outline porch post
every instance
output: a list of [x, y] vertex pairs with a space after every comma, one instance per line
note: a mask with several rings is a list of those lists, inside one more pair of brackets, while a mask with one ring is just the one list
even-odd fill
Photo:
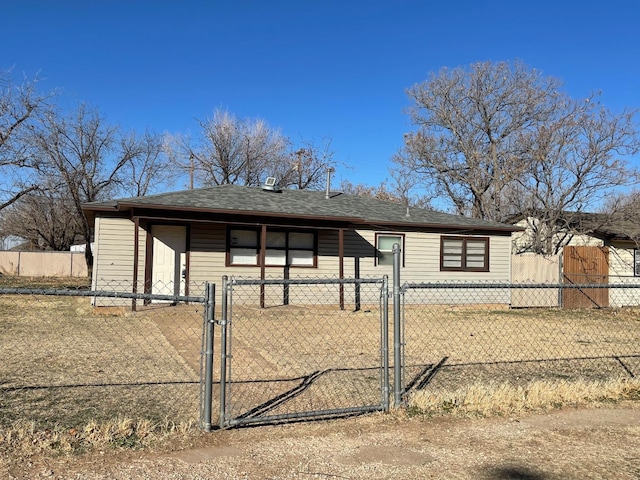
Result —
[[[153, 251], [153, 237], [151, 231], [152, 226], [148, 223], [146, 223], [145, 228], [146, 232], [145, 253], [144, 276], [144, 292], [142, 293], [148, 294], [152, 293], [152, 273]], [[150, 303], [150, 300], [146, 299], [148, 300], [144, 300], [144, 304], [146, 305]]]
[[[339, 237], [339, 276], [340, 280], [344, 280], [344, 229], [340, 228], [338, 231]], [[339, 301], [340, 309], [343, 310], [345, 309], [344, 294], [344, 284], [340, 282], [339, 289]]]
[[[138, 216], [133, 218], [134, 226], [134, 247], [133, 270], [133, 286], [132, 293], [138, 293], [138, 277], [139, 255], [139, 220]], [[137, 311], [137, 301], [134, 297], [132, 300], [132, 311]]]
[[[265, 280], [266, 274], [265, 261], [266, 263], [266, 249], [267, 233], [266, 224], [262, 224], [261, 234], [260, 265], [261, 270], [260, 275], [261, 280]], [[264, 283], [261, 283], [260, 288], [260, 307], [265, 309], [265, 287]]]

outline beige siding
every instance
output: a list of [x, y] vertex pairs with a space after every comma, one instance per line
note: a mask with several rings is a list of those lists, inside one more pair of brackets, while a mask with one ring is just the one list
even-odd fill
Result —
[[[510, 278], [510, 236], [490, 236], [490, 272], [440, 272], [440, 234], [408, 232], [405, 236], [405, 265], [401, 270], [402, 280], [410, 282], [459, 281], [477, 281], [508, 282]], [[260, 275], [260, 267], [225, 267], [226, 230], [224, 226], [195, 225], [191, 230], [190, 279], [192, 283], [201, 283], [207, 281], [218, 281], [223, 275], [255, 278]], [[345, 256], [344, 267], [344, 277], [354, 277], [359, 273], [360, 277], [379, 277], [392, 274], [392, 266], [375, 265], [375, 232], [364, 230], [345, 232], [344, 245]], [[308, 277], [337, 278], [339, 271], [339, 233], [333, 230], [321, 230], [318, 235], [318, 259], [317, 268], [290, 268], [290, 277]], [[283, 278], [284, 271], [283, 267], [266, 267], [266, 278]]]
[[225, 275], [225, 242], [226, 228], [222, 225], [211, 225], [195, 224], [191, 226], [190, 249], [190, 256], [189, 289], [190, 295], [199, 296], [204, 294], [204, 286], [205, 282], [212, 282], [220, 285], [222, 276]]
[[[511, 241], [510, 236], [489, 236], [489, 272], [440, 272], [440, 250], [441, 234], [435, 233], [408, 233], [405, 238], [406, 249], [405, 265], [401, 270], [401, 283], [475, 283], [482, 282], [503, 284], [510, 282], [511, 268], [510, 254], [511, 250]], [[509, 289], [483, 289], [461, 290], [457, 289], [425, 290], [411, 292], [404, 300], [408, 303], [422, 302], [447, 304], [487, 303], [491, 304], [510, 304], [510, 298]]]
[[[510, 281], [510, 255], [511, 241], [509, 236], [491, 236], [489, 240], [489, 251], [490, 265], [489, 272], [440, 272], [440, 239], [442, 235], [437, 233], [407, 232], [405, 238], [404, 266], [400, 269], [402, 282], [419, 283], [457, 281], [470, 282], [482, 281], [505, 282]], [[360, 273], [364, 276], [392, 275], [392, 265], [375, 265], [374, 253], [375, 231], [358, 231], [357, 233], [370, 244], [370, 251], [361, 261]]]
[[20, 272], [19, 268], [20, 262], [20, 252], [14, 252], [9, 251], [3, 252], [0, 256], [0, 274], [14, 276], [18, 276]]
[[634, 246], [613, 245], [609, 245], [609, 275], [615, 277], [633, 277], [634, 273], [633, 265], [634, 257]]
[[[635, 245], [630, 243], [624, 244], [613, 244], [609, 248], [609, 282], [613, 284], [640, 285], [640, 277], [635, 277], [633, 265], [634, 259], [634, 251]], [[623, 289], [613, 288], [609, 290], [609, 303], [612, 307], [635, 306], [640, 305], [640, 288], [635, 288]]]
[[[441, 282], [452, 281], [473, 282], [477, 281], [498, 282], [508, 282], [510, 278], [510, 236], [490, 236], [490, 272], [440, 272], [440, 234], [430, 233], [408, 232], [405, 236], [404, 265], [401, 269], [401, 282]], [[100, 289], [115, 284], [118, 289], [132, 291], [134, 251], [133, 247], [134, 223], [127, 219], [106, 217], [96, 219], [96, 263], [94, 267], [94, 288]], [[193, 224], [190, 230], [189, 295], [204, 295], [204, 282], [212, 282], [220, 285], [222, 276], [257, 279], [261, 272], [260, 267], [226, 267], [226, 226], [219, 224]], [[375, 258], [375, 230], [344, 231], [344, 276], [348, 278], [391, 277], [393, 267], [376, 265]], [[291, 268], [288, 273], [289, 277], [339, 278], [339, 232], [335, 230], [319, 230], [317, 268]], [[139, 238], [139, 292], [144, 278], [144, 269], [146, 233], [141, 228]], [[287, 273], [283, 267], [266, 267], [266, 278], [283, 279]], [[353, 287], [346, 287], [346, 297], [355, 297], [357, 293]], [[276, 291], [273, 298], [282, 298], [282, 291]], [[337, 301], [334, 291], [327, 295]], [[291, 296], [295, 297], [296, 289], [292, 286]]]
[[[440, 234], [410, 232], [405, 234], [405, 266], [401, 268], [401, 282], [445, 282], [449, 281], [468, 282], [481, 281], [507, 283], [510, 279], [511, 258], [510, 251], [511, 241], [509, 236], [490, 236], [490, 272], [440, 272]], [[191, 245], [190, 292], [200, 295], [204, 282], [208, 281], [220, 284], [223, 274], [231, 277], [257, 279], [260, 275], [260, 267], [225, 267], [226, 230], [224, 226], [197, 225], [192, 228]], [[366, 230], [344, 231], [344, 277], [349, 278], [392, 277], [392, 266], [375, 265], [375, 232]], [[289, 277], [339, 278], [339, 232], [334, 230], [321, 230], [318, 234], [318, 257], [317, 268], [290, 268]], [[267, 287], [266, 302], [280, 302], [283, 296], [282, 287]], [[266, 278], [281, 279], [286, 275], [283, 267], [266, 267]], [[315, 294], [331, 301], [338, 301], [337, 292], [327, 287], [321, 287]], [[364, 288], [359, 292], [363, 304], [378, 301], [372, 288]], [[483, 296], [493, 302], [508, 303], [504, 293], [499, 291], [497, 300], [491, 292], [483, 292]], [[292, 286], [289, 293], [292, 300], [305, 289], [304, 295], [315, 295], [306, 288]], [[348, 286], [344, 289], [346, 302], [351, 304], [356, 294], [354, 287]], [[451, 292], [444, 292], [456, 303], [467, 302]]]
[[566, 244], [568, 246], [604, 246], [604, 241], [600, 239], [587, 235], [573, 235], [570, 239]]
[[[247, 278], [257, 278], [260, 274], [260, 268], [255, 266], [247, 266], [225, 267], [226, 257], [226, 228], [222, 225], [194, 225], [191, 230], [190, 277], [191, 284], [198, 284], [208, 281], [218, 282], [223, 275]], [[338, 253], [338, 233], [334, 231], [320, 231], [318, 235], [318, 259], [317, 268], [290, 268], [290, 277], [332, 277], [337, 278], [339, 270]], [[284, 267], [266, 267], [265, 272], [267, 278], [283, 278], [284, 272]]]
[[[95, 223], [95, 256], [92, 283], [94, 289], [99, 290], [133, 292], [134, 242], [134, 224], [130, 219], [105, 217], [97, 217]], [[104, 299], [96, 298], [94, 304], [98, 306], [126, 305], [131, 304], [131, 300], [121, 299]]]

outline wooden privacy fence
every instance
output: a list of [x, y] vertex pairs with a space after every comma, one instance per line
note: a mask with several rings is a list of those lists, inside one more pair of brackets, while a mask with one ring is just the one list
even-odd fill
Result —
[[[547, 257], [533, 254], [512, 255], [512, 289], [511, 306], [516, 307], [545, 307], [562, 306], [568, 308], [601, 308], [610, 306], [608, 284], [610, 280], [609, 271], [609, 248], [601, 246], [565, 246], [562, 254]], [[517, 284], [529, 284], [566, 285], [575, 287], [563, 289], [556, 288], [536, 289], [517, 288]], [[621, 297], [623, 290], [618, 290], [618, 301]], [[637, 305], [637, 300], [633, 299], [630, 304]], [[628, 305], [629, 299], [619, 305]]]
[[512, 255], [512, 280], [513, 286], [511, 294], [511, 305], [514, 307], [550, 307], [559, 306], [561, 301], [559, 289], [552, 288], [540, 290], [524, 289], [518, 289], [516, 284], [559, 284], [561, 272], [561, 255], [546, 256], [529, 253], [524, 254]]
[[[606, 285], [609, 281], [609, 247], [589, 246], [565, 246], [563, 253], [563, 282], [567, 284], [580, 285], [592, 284], [597, 285]], [[605, 288], [591, 288], [585, 287], [578, 289], [571, 289], [566, 292], [564, 298], [564, 306], [571, 308], [600, 308], [609, 306], [609, 290]]]
[[89, 275], [83, 252], [60, 252], [38, 251], [2, 251], [0, 254], [0, 274], [4, 275], [28, 277], [86, 277]]

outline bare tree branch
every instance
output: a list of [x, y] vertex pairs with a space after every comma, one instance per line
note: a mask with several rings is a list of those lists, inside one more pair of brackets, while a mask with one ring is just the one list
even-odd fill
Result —
[[288, 139], [275, 130], [269, 127], [264, 120], [239, 119], [226, 111], [216, 110], [212, 118], [199, 122], [202, 130], [199, 138], [193, 143], [183, 138], [174, 152], [180, 151], [183, 159], [180, 163], [182, 170], [195, 180], [191, 183], [205, 186], [229, 184], [258, 185], [277, 166], [288, 160], [287, 150], [289, 143]]
[[278, 178], [279, 184], [283, 187], [298, 189], [323, 189], [325, 185], [327, 169], [334, 168], [336, 163], [334, 159], [335, 152], [332, 148], [332, 140], [329, 138], [325, 138], [318, 142], [311, 140], [303, 140], [300, 145], [296, 147], [295, 151], [291, 151], [287, 161], [274, 166], [272, 176]]
[[0, 70], [0, 210], [11, 205], [25, 195], [34, 191], [37, 187], [33, 181], [33, 177], [36, 173], [39, 166], [39, 160], [33, 153], [25, 140], [25, 136], [33, 126], [38, 117], [47, 106], [47, 102], [53, 94], [39, 94], [36, 89], [38, 78], [31, 80], [26, 79], [20, 84], [14, 84], [10, 70]]
[[584, 212], [595, 207], [615, 188], [637, 184], [639, 176], [620, 156], [631, 155], [639, 151], [638, 133], [633, 122], [634, 112], [613, 115], [599, 104], [595, 95], [583, 101], [576, 101], [559, 92], [560, 80], [545, 76], [521, 63], [484, 63], [473, 64], [469, 69], [445, 69], [409, 89], [408, 94], [415, 104], [408, 113], [418, 129], [405, 135], [405, 146], [393, 161], [419, 180], [423, 187], [454, 207], [456, 213], [503, 222], [516, 214], [537, 219], [534, 250], [549, 253], [557, 249], [559, 244], [555, 240], [567, 211]]
[[74, 114], [66, 117], [53, 110], [48, 111], [38, 129], [31, 130], [30, 141], [42, 162], [41, 170], [43, 179], [56, 185], [58, 195], [68, 197], [71, 203], [73, 213], [86, 245], [85, 254], [88, 266], [92, 265], [93, 258], [90, 246], [92, 229], [81, 209], [84, 203], [103, 199], [123, 191], [124, 175], [133, 162], [141, 158], [141, 148], [135, 137], [130, 135], [122, 135], [119, 127], [108, 124], [98, 111], [82, 104]]

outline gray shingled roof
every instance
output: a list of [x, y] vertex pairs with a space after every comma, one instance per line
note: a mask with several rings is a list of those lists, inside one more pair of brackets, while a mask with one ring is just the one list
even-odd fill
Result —
[[232, 212], [238, 214], [265, 215], [281, 215], [289, 217], [312, 218], [370, 224], [386, 224], [414, 226], [445, 226], [480, 229], [512, 231], [520, 229], [511, 225], [454, 215], [417, 208], [410, 208], [408, 216], [406, 207], [402, 205], [370, 198], [348, 195], [338, 192], [332, 192], [327, 200], [325, 191], [295, 190], [267, 191], [259, 187], [249, 187], [233, 185], [224, 185], [205, 188], [173, 192], [141, 197], [126, 198], [103, 202], [94, 202], [83, 205], [85, 211], [126, 210], [133, 208], [162, 209], [180, 209], [184, 211]]

